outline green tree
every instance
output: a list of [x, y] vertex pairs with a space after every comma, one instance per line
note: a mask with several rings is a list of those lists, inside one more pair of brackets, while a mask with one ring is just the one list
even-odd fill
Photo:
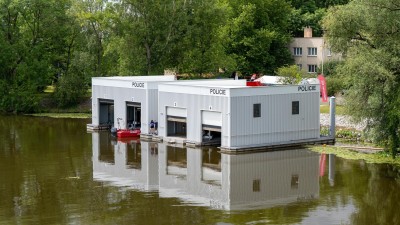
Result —
[[241, 1], [237, 0], [230, 3], [232, 8], [232, 16], [228, 21], [226, 25], [223, 29], [224, 43], [227, 54], [233, 57], [237, 64], [237, 69], [244, 74], [250, 74], [254, 72], [271, 73], [278, 67], [292, 62], [291, 55], [287, 47], [290, 37], [287, 32], [289, 17], [292, 10], [289, 4], [284, 1], [274, 0], [263, 1], [265, 0], [249, 1], [245, 0]]
[[67, 22], [66, 9], [68, 9], [70, 4], [69, 0], [56, 1], [52, 0], [9, 0], [0, 2], [0, 15], [1, 19], [0, 36], [2, 47], [2, 56], [0, 59], [0, 72], [2, 75], [0, 82], [1, 87], [0, 106], [1, 110], [18, 112], [23, 111], [34, 111], [37, 107], [40, 99], [37, 93], [41, 92], [46, 85], [50, 84], [52, 79], [58, 71], [64, 69], [62, 63], [62, 56], [65, 51], [66, 41], [64, 37], [68, 36], [68, 30], [64, 29]]
[[[221, 26], [225, 24], [227, 17], [227, 8], [225, 3], [213, 0], [204, 0], [200, 1], [192, 1], [189, 7], [187, 18], [187, 30], [185, 34], [182, 38], [182, 42], [177, 47], [181, 48], [184, 46], [181, 57], [169, 57], [172, 59], [177, 59], [180, 61], [171, 62], [170, 65], [176, 65], [180, 72], [200, 74], [217, 71], [218, 68], [229, 67], [229, 61], [223, 50], [222, 41], [219, 30]], [[174, 52], [179, 52], [179, 49], [175, 49]]]
[[136, 74], [161, 74], [170, 60], [169, 56], [173, 56], [173, 53], [177, 53], [176, 57], [180, 57], [180, 52], [173, 52], [177, 49], [175, 44], [185, 34], [186, 30], [187, 9], [188, 2], [181, 0], [156, 0], [152, 1], [126, 0], [114, 5], [117, 15], [114, 19], [118, 32], [113, 40], [112, 46], [117, 48], [117, 53], [120, 58], [119, 64], [121, 73], [127, 73], [130, 71]]
[[297, 65], [293, 65], [289, 66], [286, 66], [278, 68], [276, 72], [276, 75], [282, 77], [280, 80], [281, 83], [286, 84], [299, 84], [303, 78], [307, 77], [307, 75], [306, 73], [299, 69]]
[[355, 0], [346, 5], [330, 8], [323, 22], [327, 40], [334, 52], [342, 52], [347, 56], [343, 65], [338, 68], [338, 73], [344, 77], [349, 89], [346, 96], [347, 107], [356, 121], [367, 120], [367, 132], [374, 137], [376, 141], [385, 144], [387, 148], [391, 150], [392, 154], [396, 155], [399, 149], [400, 137], [400, 58], [400, 48], [398, 44], [400, 40], [399, 23], [400, 11], [394, 1], [384, 0]]
[[343, 5], [348, 3], [348, 0], [309, 0], [303, 1], [305, 0], [291, 0], [290, 3], [296, 9], [290, 15], [290, 23], [289, 32], [295, 37], [303, 37], [303, 31], [305, 27], [311, 27], [313, 30], [313, 36], [320, 37], [324, 34], [320, 23], [325, 14], [327, 9], [332, 6], [339, 5]]

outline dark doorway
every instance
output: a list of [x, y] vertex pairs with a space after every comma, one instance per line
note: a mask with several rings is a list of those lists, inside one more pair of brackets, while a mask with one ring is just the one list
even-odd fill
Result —
[[114, 102], [113, 100], [105, 99], [99, 99], [99, 125], [109, 125], [111, 128], [114, 124]]
[[128, 128], [131, 129], [141, 128], [141, 103], [135, 102], [128, 102], [127, 101], [126, 106], [127, 114], [126, 112], [127, 117], [126, 119]]
[[221, 145], [221, 127], [219, 126], [203, 125], [202, 128], [202, 144], [205, 145]]
[[183, 117], [169, 116], [167, 118], [167, 136], [184, 137], [185, 139], [187, 135], [186, 122], [186, 118]]

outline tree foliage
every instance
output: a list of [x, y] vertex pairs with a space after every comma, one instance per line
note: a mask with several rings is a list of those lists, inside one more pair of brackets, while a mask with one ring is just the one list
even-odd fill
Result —
[[65, 9], [69, 7], [69, 0], [58, 1], [52, 0], [9, 0], [0, 2], [0, 19], [1, 23], [0, 32], [2, 52], [0, 60], [0, 72], [2, 79], [0, 83], [1, 89], [4, 94], [0, 96], [0, 108], [7, 111], [34, 111], [40, 99], [35, 94], [46, 86], [60, 69], [63, 69], [62, 62], [63, 53], [65, 49], [66, 43], [65, 37], [68, 37], [68, 29], [66, 29], [68, 20]]
[[[222, 69], [228, 73], [235, 71], [245, 75], [256, 72], [272, 74], [277, 68], [291, 63], [292, 59], [287, 46], [293, 34], [302, 33], [304, 25], [317, 26], [327, 7], [345, 2], [346, 0], [297, 1], [265, 0], [198, 0], [194, 1], [180, 0], [57, 0], [0, 0], [0, 45], [2, 49], [0, 56], [0, 111], [26, 112], [38, 110], [44, 88], [49, 85], [55, 86], [54, 100], [60, 106], [75, 105], [84, 94], [94, 76], [141, 75], [163, 74], [165, 68], [189, 74], [193, 77], [212, 74], [216, 75]], [[314, 29], [318, 34], [321, 29]]]
[[347, 4], [350, 0], [291, 0], [290, 3], [295, 8], [294, 12], [290, 16], [290, 23], [289, 32], [295, 37], [303, 37], [303, 31], [304, 27], [311, 27], [313, 30], [313, 36], [320, 37], [323, 35], [323, 30], [320, 23], [326, 12], [327, 8], [337, 5], [342, 5]]
[[280, 82], [284, 84], [294, 84], [292, 85], [298, 84], [300, 83], [302, 79], [306, 77], [306, 73], [299, 69], [297, 65], [292, 65], [290, 66], [286, 66], [278, 68], [276, 72], [276, 75], [281, 77]]
[[393, 1], [385, 0], [354, 0], [347, 5], [331, 8], [323, 22], [328, 42], [334, 51], [343, 53], [347, 56], [343, 65], [339, 66], [338, 73], [344, 77], [349, 89], [346, 98], [347, 105], [355, 120], [366, 120], [368, 124], [367, 131], [379, 142], [385, 144], [395, 156], [399, 150], [400, 136], [400, 84], [400, 48], [398, 44], [400, 40], [399, 24], [400, 12], [399, 8]]
[[225, 46], [226, 52], [234, 58], [237, 64], [237, 69], [244, 74], [250, 74], [255, 72], [268, 73], [272, 73], [278, 67], [290, 63], [292, 59], [286, 44], [290, 42], [290, 36], [286, 31], [288, 27], [289, 15], [292, 9], [289, 4], [284, 1], [276, 0], [267, 1], [259, 0], [257, 1], [232, 1], [231, 5], [233, 16], [227, 22], [223, 29], [223, 34], [225, 42]]

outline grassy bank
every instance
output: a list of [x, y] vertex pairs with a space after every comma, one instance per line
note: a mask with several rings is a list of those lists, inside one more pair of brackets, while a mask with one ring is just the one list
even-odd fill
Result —
[[[344, 106], [338, 105], [337, 104], [335, 108], [336, 110], [336, 115], [346, 115], [345, 111]], [[330, 111], [329, 105], [320, 105], [320, 113], [324, 113], [329, 114], [329, 109]]]
[[62, 118], [81, 118], [85, 119], [91, 117], [91, 90], [88, 90], [87, 95], [83, 97], [79, 100], [79, 104], [74, 105], [69, 107], [59, 107], [55, 101], [52, 95], [54, 91], [54, 86], [48, 86], [41, 95], [40, 109], [37, 113], [29, 114], [27, 115], [43, 117]]
[[91, 118], [92, 114], [90, 113], [65, 113], [59, 112], [61, 113], [42, 113], [28, 114], [28, 115], [40, 117], [44, 117], [59, 118], [71, 118], [82, 119], [86, 119]]
[[347, 159], [356, 160], [363, 160], [368, 163], [386, 163], [390, 164], [399, 165], [400, 167], [400, 159], [399, 157], [393, 158], [388, 152], [382, 151], [378, 152], [370, 151], [373, 153], [368, 154], [345, 148], [336, 146], [312, 146], [311, 145], [310, 150], [320, 153], [330, 154], [334, 154], [339, 157]]

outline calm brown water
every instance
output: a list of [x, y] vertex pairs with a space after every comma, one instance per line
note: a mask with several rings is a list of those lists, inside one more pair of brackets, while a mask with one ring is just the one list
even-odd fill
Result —
[[304, 149], [237, 155], [220, 154], [216, 148], [192, 149], [134, 140], [116, 140], [107, 133], [86, 133], [87, 120], [38, 118], [19, 116], [0, 116], [0, 224], [361, 224], [400, 224], [400, 215], [398, 208], [400, 197], [400, 169], [389, 165], [378, 165], [338, 158], [333, 155], [320, 155]]

